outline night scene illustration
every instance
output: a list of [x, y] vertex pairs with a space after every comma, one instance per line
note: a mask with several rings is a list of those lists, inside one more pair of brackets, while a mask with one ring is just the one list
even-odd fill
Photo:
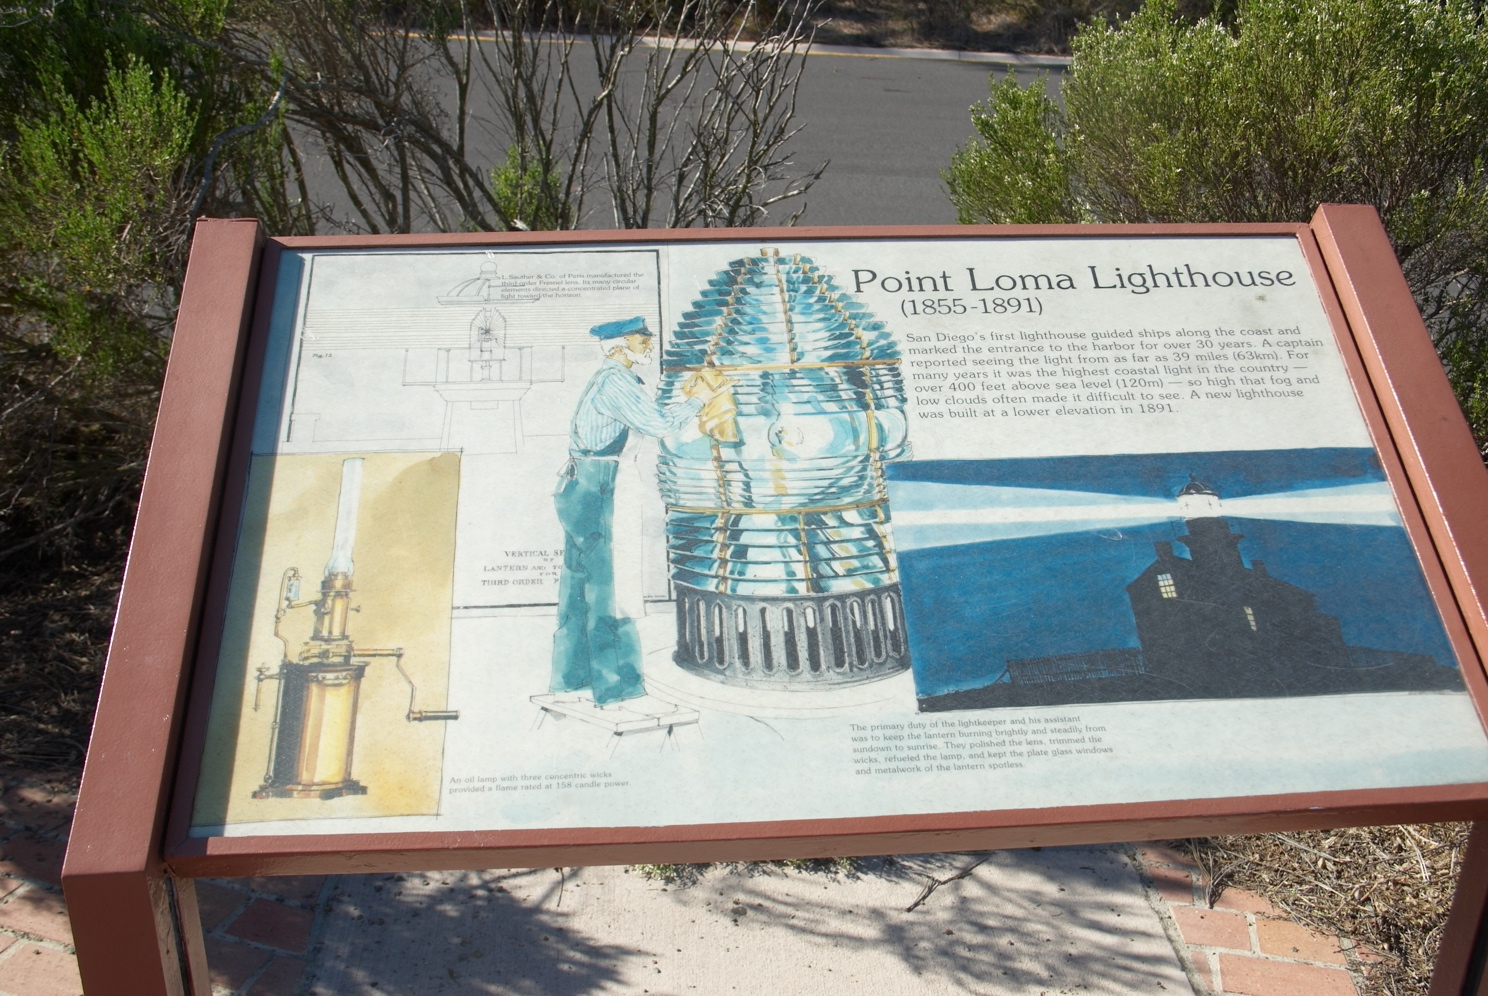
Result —
[[888, 469], [900, 541], [906, 616], [921, 711], [1125, 701], [1255, 698], [1378, 692], [1462, 690], [1455, 659], [1374, 452], [1353, 448], [906, 463]]

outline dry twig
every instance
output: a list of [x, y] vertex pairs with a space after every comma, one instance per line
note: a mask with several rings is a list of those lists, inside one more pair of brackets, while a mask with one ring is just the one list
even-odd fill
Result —
[[912, 912], [925, 902], [936, 889], [951, 882], [968, 877], [974, 870], [988, 859], [991, 855], [983, 855], [970, 865], [957, 873], [942, 879], [927, 876], [927, 884], [913, 903], [906, 907], [905, 912]]

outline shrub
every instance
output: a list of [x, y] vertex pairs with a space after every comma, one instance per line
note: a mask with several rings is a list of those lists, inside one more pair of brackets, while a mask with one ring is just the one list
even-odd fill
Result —
[[0, 27], [0, 96], [7, 111], [0, 118], [0, 378], [7, 396], [0, 408], [0, 574], [25, 577], [27, 558], [114, 557], [130, 516], [147, 445], [193, 218], [200, 213], [229, 213], [275, 183], [265, 146], [239, 126], [260, 117], [270, 98], [224, 72], [218, 50], [182, 39], [221, 30], [222, 9], [214, 0], [159, 0], [127, 5], [98, 0], [45, 5]]
[[1149, 0], [1136, 15], [1118, 24], [1091, 23], [1077, 33], [1061, 109], [1047, 94], [1045, 77], [1024, 88], [1011, 78], [992, 85], [991, 97], [971, 110], [978, 136], [956, 153], [943, 177], [962, 222], [1157, 221], [1305, 221], [1320, 202], [1369, 202], [1380, 214], [1479, 442], [1488, 447], [1488, 56], [1488, 27], [1472, 4], [1458, 0], [1255, 0], [1242, 4], [1229, 22], [1184, 20], [1173, 0]]

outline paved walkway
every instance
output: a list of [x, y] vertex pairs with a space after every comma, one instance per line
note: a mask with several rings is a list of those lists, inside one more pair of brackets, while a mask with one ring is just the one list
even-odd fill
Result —
[[[946, 993], [1046, 996], [1081, 994], [1221, 993], [1254, 996], [1357, 996], [1350, 943], [1294, 924], [1257, 895], [1229, 889], [1211, 907], [1204, 903], [1196, 868], [1180, 853], [1160, 843], [866, 859], [849, 873], [761, 866], [713, 866], [689, 881], [664, 883], [623, 868], [209, 880], [198, 884], [214, 993], [221, 996], [411, 996], [443, 992], [492, 994], [699, 993], [857, 994], [867, 987], [888, 996]], [[58, 881], [73, 799], [54, 785], [23, 772], [0, 772], [0, 995], [75, 996], [81, 989]], [[933, 881], [943, 881], [912, 911], [906, 911]]]

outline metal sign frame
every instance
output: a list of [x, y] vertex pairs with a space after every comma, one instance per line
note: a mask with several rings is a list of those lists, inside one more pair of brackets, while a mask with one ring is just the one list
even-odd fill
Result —
[[[252, 220], [203, 220], [196, 231], [122, 595], [63, 876], [85, 986], [89, 993], [209, 993], [204, 948], [192, 882], [196, 877], [753, 859], [1050, 845], [1438, 820], [1488, 820], [1488, 783], [1070, 807], [862, 818], [589, 829], [190, 837], [186, 826], [211, 690], [210, 661], [218, 641], [238, 506], [246, 483], [247, 449], [273, 294], [277, 258], [287, 248], [567, 245], [738, 240], [1280, 235], [1296, 237], [1312, 271], [1354, 388], [1480, 716], [1488, 712], [1488, 613], [1488, 515], [1488, 476], [1374, 209], [1355, 205], [1323, 205], [1309, 224], [1179, 225], [966, 226], [471, 234], [270, 239]], [[1483, 980], [1480, 935], [1488, 899], [1488, 832], [1476, 827], [1432, 993], [1478, 992]]]

